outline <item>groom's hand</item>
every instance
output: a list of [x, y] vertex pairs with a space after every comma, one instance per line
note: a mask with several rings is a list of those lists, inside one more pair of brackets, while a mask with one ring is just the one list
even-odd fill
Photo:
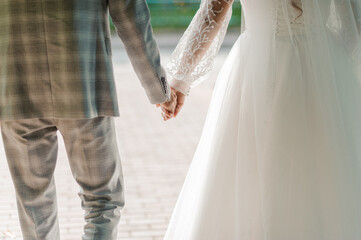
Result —
[[157, 107], [161, 107], [163, 113], [162, 114], [163, 117], [165, 121], [166, 121], [172, 118], [172, 117], [176, 117], [183, 107], [185, 102], [185, 97], [187, 96], [173, 88], [172, 89], [172, 97], [170, 101], [166, 103], [161, 104], [157, 104]]
[[176, 93], [175, 93], [172, 88], [171, 97], [170, 101], [160, 104], [155, 105], [158, 107], [161, 107], [163, 119], [166, 120], [164, 121], [168, 120], [174, 116], [175, 111], [177, 104], [177, 97]]

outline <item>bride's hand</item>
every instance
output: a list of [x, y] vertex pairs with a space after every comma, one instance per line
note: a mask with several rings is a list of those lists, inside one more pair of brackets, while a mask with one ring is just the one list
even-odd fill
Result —
[[173, 114], [167, 114], [163, 116], [165, 121], [168, 120], [173, 117], [175, 118], [181, 110], [183, 108], [185, 101], [186, 95], [183, 94], [183, 93], [176, 90], [172, 88], [172, 94], [173, 92], [176, 96], [176, 105]]
[[[173, 117], [175, 118], [184, 106], [185, 100], [186, 95], [172, 88], [172, 97], [170, 102], [163, 104], [158, 104], [157, 107], [162, 107], [162, 115], [165, 122]], [[173, 106], [170, 108], [166, 108], [168, 107], [163, 105], [169, 105]]]
[[177, 95], [176, 93], [172, 88], [171, 97], [170, 101], [160, 104], [155, 105], [158, 107], [161, 107], [162, 113], [162, 114], [164, 121], [168, 120], [173, 117], [176, 109], [177, 103]]
[[171, 90], [175, 91], [177, 98], [177, 103], [174, 113], [174, 117], [177, 117], [178, 113], [180, 112], [184, 105], [185, 101], [186, 95], [185, 95], [182, 93], [173, 89]]

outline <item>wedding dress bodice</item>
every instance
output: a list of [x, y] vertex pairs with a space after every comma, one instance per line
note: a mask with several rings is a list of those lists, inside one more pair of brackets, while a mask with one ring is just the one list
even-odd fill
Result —
[[[310, 29], [310, 26], [306, 26], [305, 19], [303, 12], [301, 0], [280, 0], [268, 1], [268, 7], [260, 8], [255, 7], [256, 4], [248, 0], [241, 0], [242, 5], [246, 16], [246, 26], [247, 30], [251, 31], [255, 31], [260, 28], [260, 31], [264, 31], [266, 27], [275, 29], [276, 36], [280, 36], [289, 35], [291, 31], [295, 35], [296, 35], [305, 33], [307, 29]], [[266, 0], [264, 3], [266, 4]]]
[[[302, 10], [302, 4], [300, 0], [296, 1], [298, 2], [294, 1], [299, 8], [296, 8], [290, 4], [286, 5], [287, 9], [287, 13], [283, 13], [285, 12], [280, 1], [277, 5], [275, 20], [276, 26], [276, 31], [277, 35], [288, 35], [289, 31], [288, 27], [290, 26], [294, 34], [301, 34], [305, 32], [305, 27], [304, 18]], [[284, 15], [287, 14], [287, 16]]]

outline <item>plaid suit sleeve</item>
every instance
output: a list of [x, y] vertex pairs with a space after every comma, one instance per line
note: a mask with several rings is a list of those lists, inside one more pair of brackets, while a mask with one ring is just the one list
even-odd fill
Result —
[[153, 104], [167, 102], [170, 98], [170, 88], [166, 78], [165, 72], [160, 63], [160, 56], [158, 47], [154, 39], [152, 28], [150, 22], [150, 12], [146, 0], [108, 0], [109, 11], [119, 36], [123, 42], [134, 69], [144, 88], [151, 103]]

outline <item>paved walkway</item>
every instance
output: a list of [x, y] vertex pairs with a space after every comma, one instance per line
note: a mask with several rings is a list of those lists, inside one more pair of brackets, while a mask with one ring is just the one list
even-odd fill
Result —
[[[122, 159], [123, 169], [125, 177], [125, 187], [126, 205], [122, 213], [118, 239], [127, 240], [162, 240], [174, 206], [201, 133], [213, 87], [216, 74], [211, 79], [192, 91], [191, 95], [187, 100], [186, 105], [178, 118], [167, 122], [163, 122], [158, 109], [149, 103], [143, 90], [125, 55], [119, 39], [113, 38], [113, 56], [121, 116], [115, 119], [116, 123], [118, 143]], [[60, 226], [62, 240], [73, 240], [80, 239], [84, 222], [82, 218], [83, 214], [77, 194], [78, 188], [71, 174], [61, 136], [59, 134], [59, 150], [58, 161], [55, 176], [57, 188]], [[17, 214], [14, 191], [6, 163], [4, 151], [0, 139], [0, 181], [1, 185], [0, 204], [0, 240], [22, 239]], [[164, 63], [168, 59], [172, 49], [169, 39], [175, 42], [178, 36], [172, 35], [170, 39], [164, 34], [158, 36]], [[213, 73], [217, 73], [235, 37], [231, 35], [227, 40], [226, 45], [217, 58]]]

